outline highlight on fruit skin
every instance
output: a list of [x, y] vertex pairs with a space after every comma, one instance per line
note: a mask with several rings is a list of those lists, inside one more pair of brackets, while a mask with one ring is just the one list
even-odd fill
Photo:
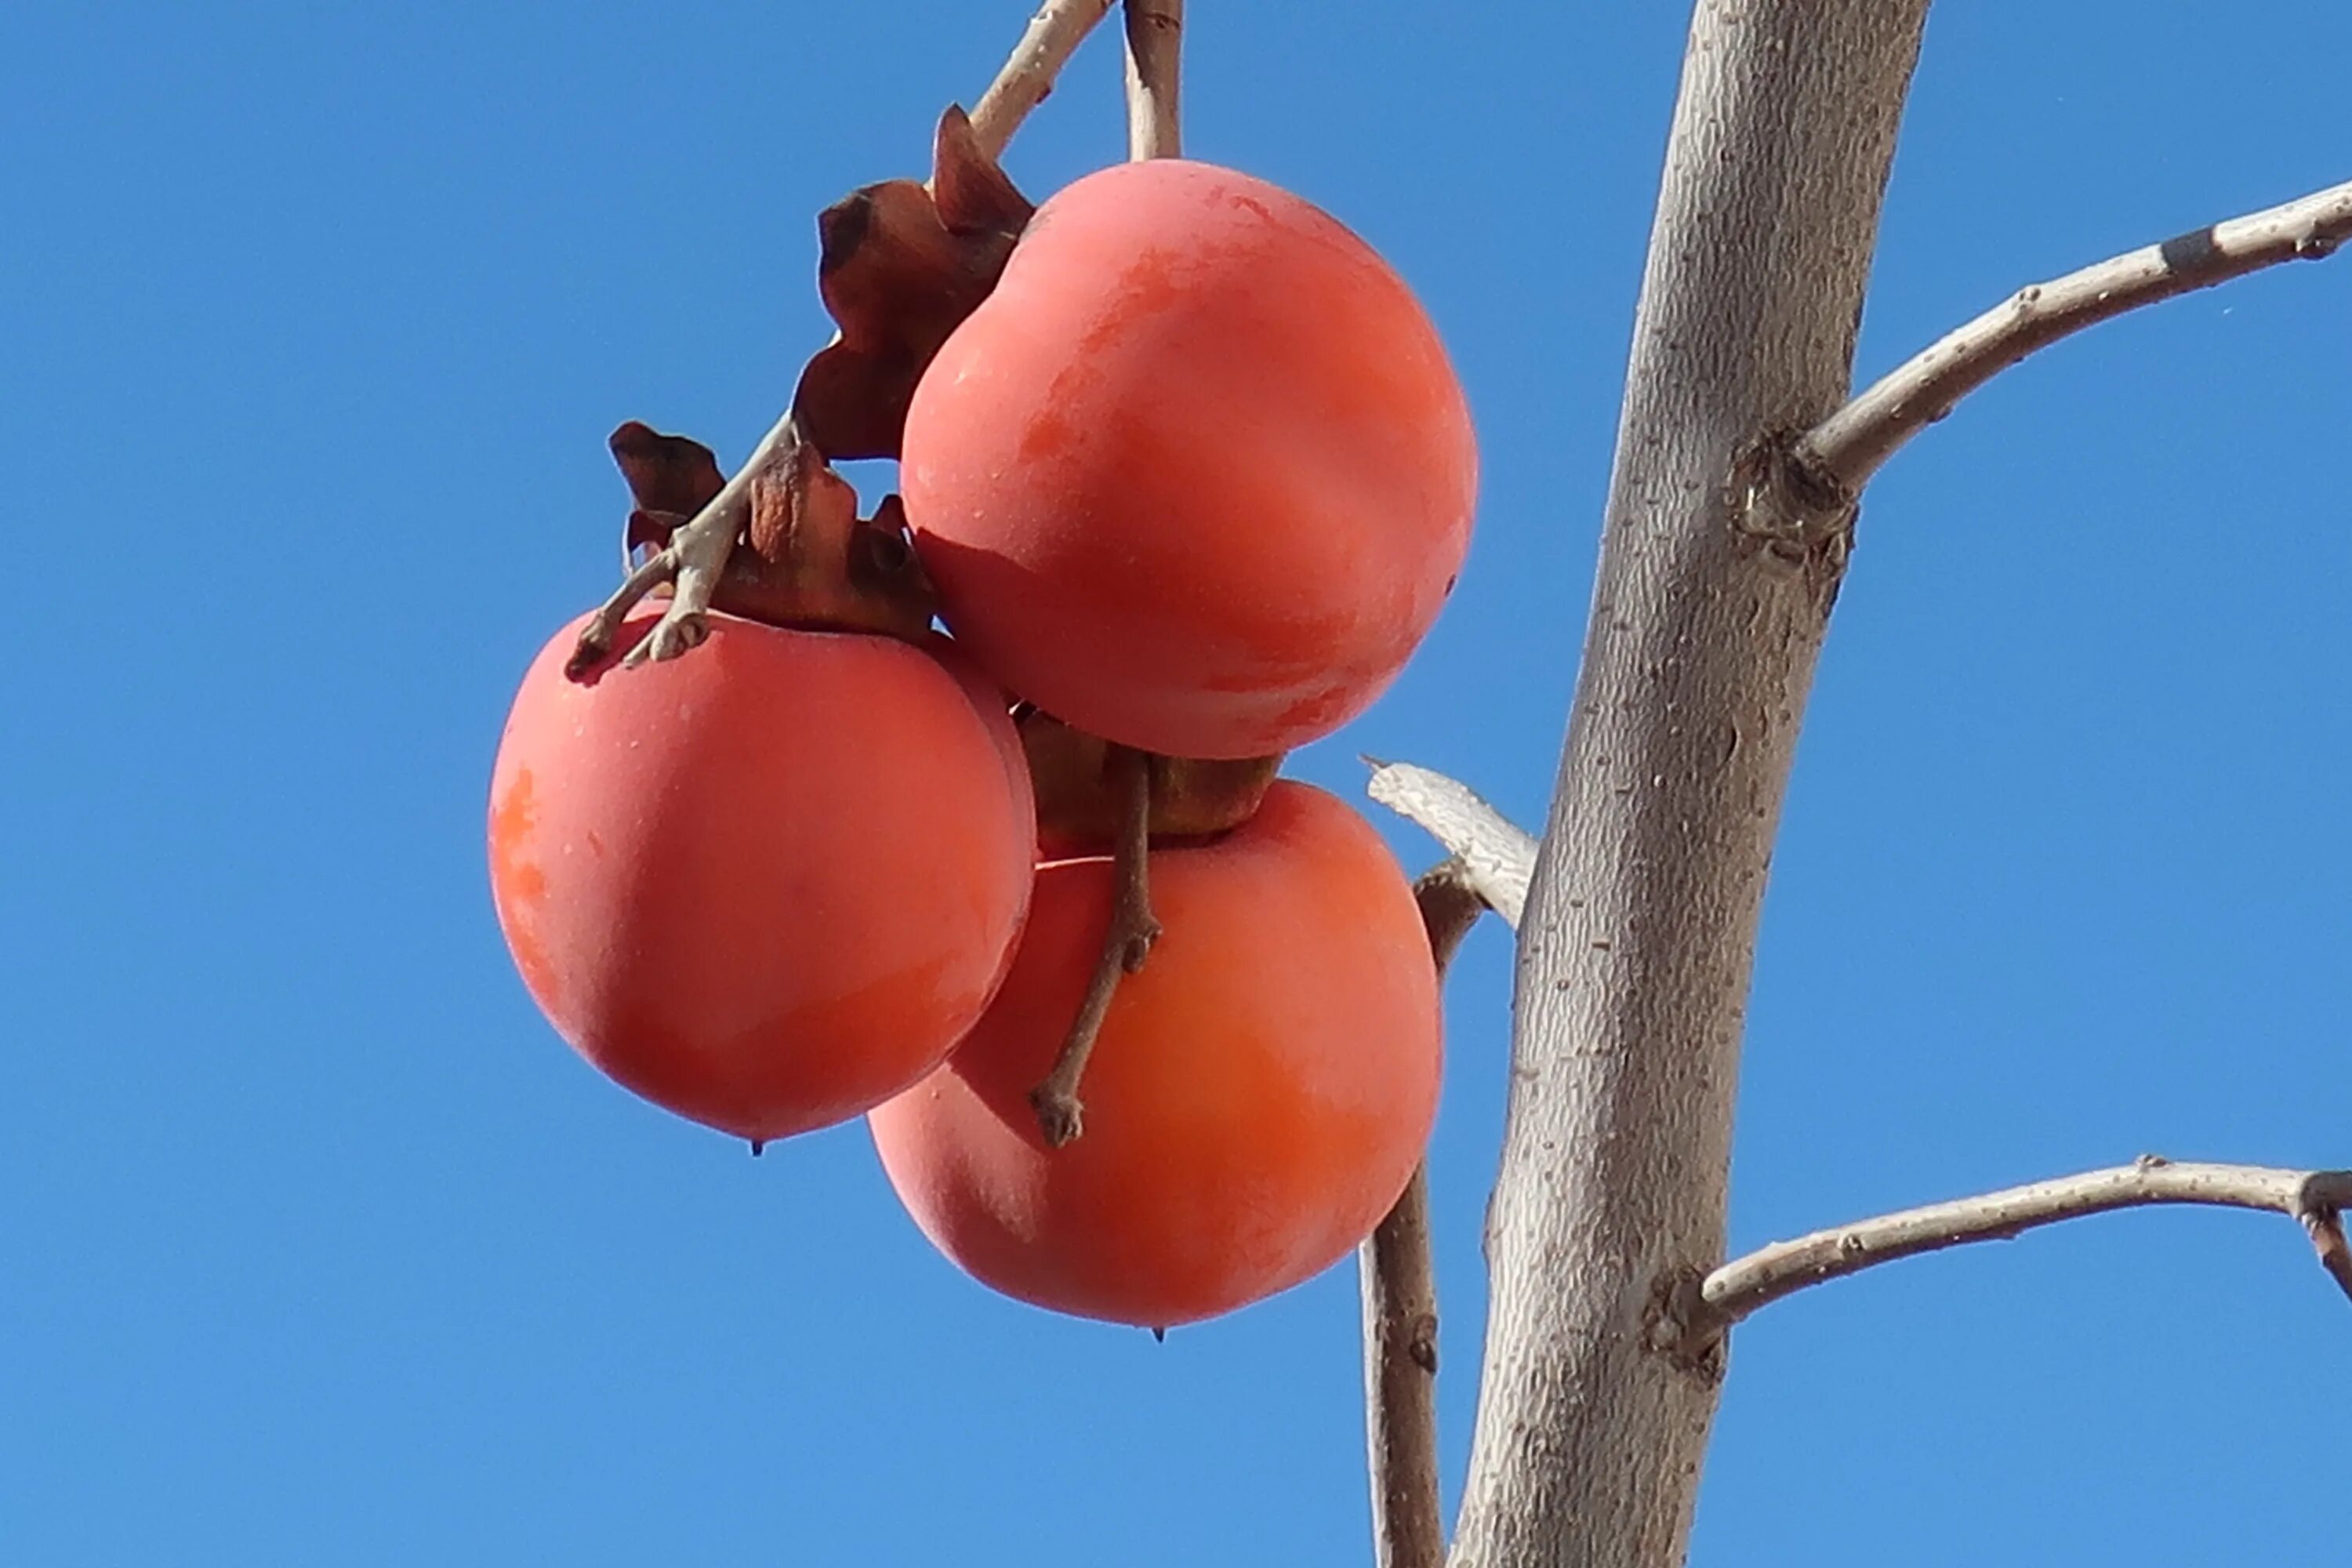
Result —
[[583, 618], [554, 636], [532, 664], [514, 701], [493, 772], [488, 838], [492, 890], [502, 931], [529, 991], [563, 1038], [604, 1073], [648, 1100], [755, 1144], [852, 1118], [929, 1073], [982, 1012], [1006, 973], [1031, 890], [1035, 825], [1027, 772], [1001, 696], [939, 637], [922, 645], [864, 634], [783, 629], [713, 614], [709, 639], [688, 658], [620, 671], [613, 665], [657, 619], [657, 603], [625, 620], [610, 660], [582, 680], [562, 671]]
[[1164, 928], [1146, 966], [1121, 984], [1084, 1077], [1086, 1135], [1060, 1149], [1048, 1149], [1026, 1096], [1051, 1066], [1101, 941], [1112, 893], [1111, 862], [1097, 857], [1042, 866], [1022, 944], [998, 998], [943, 1068], [869, 1113], [868, 1123], [890, 1184], [927, 1237], [961, 1268], [1004, 1294], [1059, 1311], [1159, 1329], [1228, 1312], [1306, 1280], [1351, 1251], [1391, 1207], [1422, 1155], [1438, 1100], [1442, 1050], [1436, 973], [1411, 887], [1370, 825], [1329, 794], [1286, 779], [1275, 784], [1254, 818], [1214, 841], [1153, 849], [1149, 865], [1153, 902]]
[[1437, 615], [1465, 555], [1475, 499], [1476, 447], [1465, 396], [1430, 320], [1395, 273], [1353, 233], [1304, 200], [1239, 172], [1172, 158], [1122, 164], [1086, 176], [1046, 201], [1018, 243], [996, 289], [950, 336], [916, 388], [906, 424], [901, 476], [908, 521], [950, 627], [997, 680], [1085, 731], [1159, 754], [1224, 760], [1276, 753], [1326, 735], [1366, 708], [1396, 676]]

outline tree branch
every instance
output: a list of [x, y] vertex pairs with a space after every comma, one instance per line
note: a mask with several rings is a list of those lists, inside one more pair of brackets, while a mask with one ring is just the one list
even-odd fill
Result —
[[1125, 0], [1126, 89], [1130, 161], [1181, 157], [1179, 75], [1183, 0]]
[[1646, 262], [1576, 695], [1518, 938], [1509, 1106], [1487, 1232], [1492, 1277], [1484, 1373], [1454, 1561], [1484, 1568], [1679, 1568], [1716, 1406], [1722, 1364], [1663, 1354], [1646, 1333], [1643, 1306], [1722, 1258], [1731, 1129], [1758, 921], [1799, 730], [1843, 561], [1843, 536], [1766, 541], [1737, 527], [1726, 479], [1762, 437], [1808, 428], [1842, 404], [1895, 136], [1927, 0], [1696, 0]]
[[2326, 258], [2352, 235], [2352, 183], [2346, 183], [2263, 211], [2218, 223], [2021, 290], [1937, 342], [1854, 397], [1800, 439], [1793, 457], [1812, 479], [1849, 501], [1904, 442], [1949, 413], [1959, 399], [2041, 348], [2125, 312], [2287, 261]]
[[[1378, 1568], [1442, 1568], [1445, 1546], [1439, 1492], [1434, 1404], [1437, 1334], [1436, 1304], [1429, 1229], [1426, 1169], [1423, 1165], [1359, 1254], [1372, 1521]], [[1452, 957], [1486, 905], [1459, 859], [1448, 859], [1426, 873], [1415, 883], [1415, 895], [1441, 983]]]
[[1444, 774], [1413, 764], [1373, 762], [1369, 796], [1426, 829], [1461, 865], [1461, 873], [1483, 901], [1516, 931], [1524, 906], [1539, 844], [1467, 786]]
[[2148, 1205], [2202, 1205], [2280, 1213], [2299, 1221], [2311, 1237], [2324, 1268], [2348, 1298], [2352, 1298], [2352, 1249], [2347, 1249], [2340, 1215], [2352, 1205], [2352, 1171], [2308, 1172], [2231, 1164], [2178, 1163], [2146, 1155], [2130, 1166], [2098, 1170], [1887, 1215], [1769, 1245], [1716, 1268], [1705, 1278], [1696, 1303], [1685, 1303], [1684, 1348], [1720, 1334], [1758, 1310], [1799, 1290], [1890, 1261], [1969, 1243], [2010, 1239], [2030, 1229], [2086, 1215]]
[[1106, 16], [1112, 0], [1045, 0], [1005, 64], [970, 114], [974, 134], [990, 159], [999, 159], [1020, 124], [1051, 92], [1059, 71], [1087, 36]]

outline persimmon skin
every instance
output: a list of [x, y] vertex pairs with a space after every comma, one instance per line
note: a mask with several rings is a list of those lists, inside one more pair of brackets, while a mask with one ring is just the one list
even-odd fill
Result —
[[1018, 1300], [1077, 1315], [1160, 1329], [1227, 1312], [1306, 1280], [1353, 1249], [1391, 1206], [1422, 1155], [1437, 1103], [1443, 1047], [1435, 971], [1410, 887], [1373, 830], [1348, 806], [1309, 785], [1279, 781], [1251, 821], [1212, 843], [1153, 849], [1150, 895], [1164, 929], [1143, 970], [1122, 981], [1080, 1086], [1085, 1133], [1061, 1149], [1047, 1148], [1026, 1097], [1051, 1067], [1102, 940], [1113, 886], [1110, 861], [1096, 858], [1042, 866], [1022, 949], [996, 1001], [942, 1068], [867, 1116], [887, 1175], [920, 1228], [945, 1255], [981, 1281]]
[[1235, 171], [1174, 159], [1124, 163], [1079, 179], [1040, 208], [992, 294], [952, 333], [918, 385], [906, 425], [900, 481], [919, 553], [939, 590], [947, 624], [996, 679], [1084, 731], [1160, 754], [1230, 760], [1287, 751], [1326, 734], [1366, 708], [1393, 679], [1436, 617], [1466, 552], [1477, 486], [1475, 443], [1465, 399], [1433, 326], [1402, 281], [1359, 237], [1304, 200]]
[[880, 636], [781, 629], [713, 614], [708, 641], [683, 658], [623, 671], [614, 661], [647, 632], [663, 606], [654, 603], [625, 623], [611, 659], [583, 682], [562, 674], [581, 621], [554, 636], [531, 666], [514, 701], [494, 770], [488, 834], [492, 892], [502, 929], [528, 989], [566, 1042], [622, 1086], [683, 1116], [757, 1143], [848, 1120], [929, 1073], [982, 1013], [1007, 970], [1031, 889], [1035, 826], [1025, 768], [1001, 698], [940, 639], [930, 651]]

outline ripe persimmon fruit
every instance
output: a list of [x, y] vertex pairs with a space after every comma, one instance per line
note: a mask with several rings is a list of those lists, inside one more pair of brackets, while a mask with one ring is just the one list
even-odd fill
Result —
[[1250, 821], [1213, 840], [1152, 848], [1150, 895], [1163, 929], [1144, 967], [1123, 981], [1110, 1004], [1084, 1078], [1085, 1135], [1049, 1149], [1027, 1096], [1052, 1067], [1101, 945], [1113, 894], [1113, 863], [1097, 857], [1042, 866], [1020, 951], [998, 998], [943, 1067], [867, 1117], [887, 1178], [922, 1230], [950, 1258], [987, 1285], [1023, 1300], [1075, 1314], [1160, 1329], [1231, 1310], [1309, 1279], [1356, 1247], [1394, 1203], [1422, 1154], [1438, 1100], [1442, 1046], [1435, 969], [1411, 887], [1370, 825], [1331, 795], [1301, 783], [1277, 781]]
[[556, 635], [530, 668], [510, 712], [494, 771], [488, 838], [493, 900], [511, 952], [531, 994], [565, 1040], [604, 1072], [648, 1100], [754, 1143], [845, 1121], [917, 1080], [937, 1065], [987, 1005], [1007, 969], [1031, 889], [1035, 826], [1027, 772], [1002, 699], [941, 637], [922, 647], [884, 636], [785, 629], [713, 614], [708, 640], [685, 658], [623, 670], [612, 663], [644, 636], [663, 606], [655, 602], [625, 621], [609, 660], [583, 680], [563, 674], [582, 621]]
[[1021, 237], [996, 289], [950, 336], [917, 386], [905, 426], [901, 476], [908, 521], [950, 629], [1000, 682], [1087, 732], [1160, 754], [1223, 760], [1277, 753], [1325, 735], [1368, 706], [1396, 675], [1435, 617], [1465, 555], [1475, 502], [1476, 456], [1468, 406], [1434, 329], [1402, 281], [1365, 243], [1320, 209], [1261, 180], [1214, 165], [1171, 159], [1125, 163], [1087, 175], [1049, 199]]

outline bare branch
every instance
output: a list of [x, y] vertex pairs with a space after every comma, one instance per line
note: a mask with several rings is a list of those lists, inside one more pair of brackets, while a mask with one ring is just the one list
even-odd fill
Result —
[[2009, 300], [1952, 332], [1875, 383], [1817, 426], [1800, 441], [1794, 458], [1811, 477], [1850, 500], [1905, 441], [1948, 414], [1960, 398], [2041, 348], [2115, 316], [2283, 262], [2327, 257], [2352, 234], [2352, 182], [2254, 214], [2224, 221], [2020, 290]]
[[2352, 1298], [2352, 1252], [2347, 1247], [2339, 1215], [2352, 1202], [2352, 1171], [2308, 1172], [2230, 1164], [2178, 1163], [2146, 1155], [2133, 1165], [2094, 1171], [1888, 1215], [1767, 1246], [1717, 1268], [1705, 1279], [1694, 1321], [1683, 1326], [1686, 1334], [1711, 1338], [1761, 1308], [1802, 1289], [1890, 1261], [1974, 1242], [2008, 1239], [2032, 1228], [2085, 1215], [2153, 1205], [2205, 1205], [2280, 1213], [2298, 1220], [2312, 1237], [2323, 1266], [2348, 1298]]
[[1181, 157], [1179, 85], [1182, 0], [1124, 0], [1126, 43], [1126, 88], [1130, 161]]
[[1020, 123], [1051, 93], [1057, 74], [1086, 37], [1107, 15], [1111, 0], [1045, 0], [1002, 69], [969, 116], [976, 137], [990, 159], [1000, 158]]
[[1437, 1368], [1437, 1319], [1429, 1226], [1427, 1169], [1417, 1164], [1404, 1193], [1360, 1251], [1368, 1451], [1376, 1568], [1443, 1568], [1445, 1546], [1438, 1474], [1434, 1380]]
[[[1437, 1322], [1425, 1167], [1417, 1167], [1404, 1193], [1360, 1251], [1370, 1491], [1378, 1568], [1443, 1568], [1445, 1544], [1439, 1497], [1434, 1405]], [[1459, 859], [1448, 859], [1420, 878], [1414, 890], [1441, 982], [1454, 953], [1486, 906]]]
[[1886, 177], [1928, 0], [1696, 0], [1641, 294], [1575, 698], [1517, 942], [1506, 1138], [1486, 1227], [1491, 1285], [1478, 1408], [1452, 1554], [1458, 1563], [1554, 1568], [1680, 1568], [1719, 1385], [1719, 1357], [1691, 1363], [1649, 1342], [1640, 1308], [1721, 1259], [1738, 1058], [1760, 906], [1800, 726], [1843, 557], [1836, 538], [1759, 542], [1727, 525], [1725, 482], [1741, 449], [1764, 432], [1806, 427], [1843, 401]]
[[1115, 744], [1107, 757], [1121, 811], [1114, 856], [1114, 885], [1104, 943], [1087, 988], [1049, 1076], [1032, 1091], [1030, 1100], [1047, 1143], [1057, 1148], [1081, 1136], [1084, 1107], [1077, 1091], [1108, 1009], [1123, 977], [1140, 972], [1161, 931], [1149, 899], [1148, 866], [1153, 765], [1150, 754]]
[[1426, 829], [1461, 863], [1464, 875], [1486, 904], [1516, 931], [1528, 894], [1539, 843], [1465, 785], [1446, 775], [1412, 764], [1385, 763], [1368, 758], [1374, 769], [1367, 790], [1372, 799]]

